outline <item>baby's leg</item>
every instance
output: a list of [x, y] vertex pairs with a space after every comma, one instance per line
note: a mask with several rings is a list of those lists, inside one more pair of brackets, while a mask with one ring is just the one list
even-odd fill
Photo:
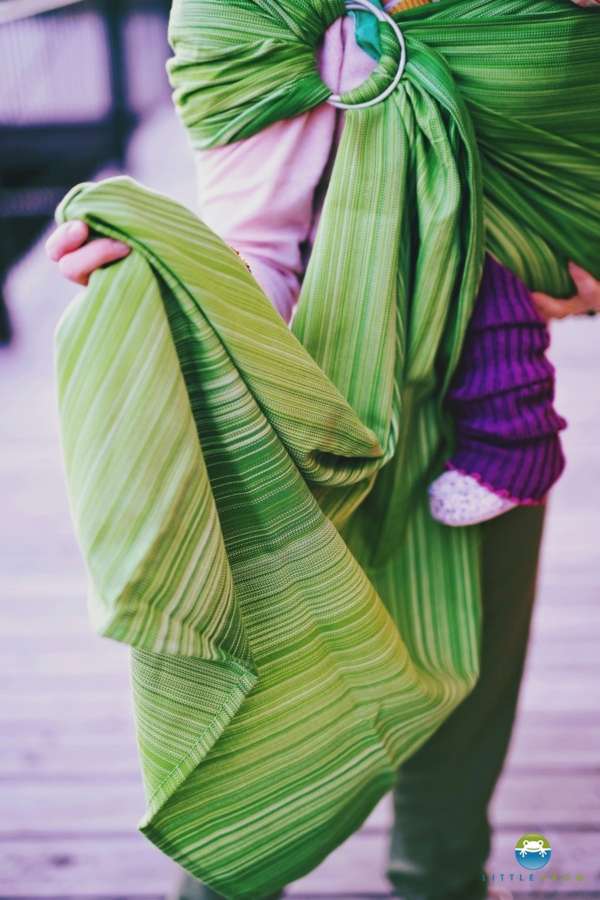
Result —
[[474, 312], [466, 337], [463, 353], [448, 396], [448, 405], [454, 417], [457, 436], [455, 452], [447, 464], [447, 470], [430, 487], [430, 503], [433, 517], [449, 525], [469, 525], [492, 518], [517, 505], [541, 503], [564, 468], [564, 458], [558, 432], [568, 424], [554, 409], [554, 368], [545, 355], [549, 342], [549, 331], [532, 304], [526, 286], [513, 274], [488, 256]]

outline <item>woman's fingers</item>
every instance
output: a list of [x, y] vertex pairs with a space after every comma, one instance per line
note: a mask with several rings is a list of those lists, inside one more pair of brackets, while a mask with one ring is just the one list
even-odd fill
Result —
[[59, 226], [46, 242], [46, 251], [49, 258], [57, 263], [62, 274], [68, 279], [80, 285], [86, 286], [90, 276], [96, 269], [127, 256], [131, 249], [124, 243], [108, 238], [99, 238], [88, 242], [89, 234], [89, 227], [83, 221], [72, 221]]
[[120, 242], [106, 238], [99, 238], [88, 243], [71, 253], [67, 253], [60, 258], [58, 265], [61, 272], [66, 278], [80, 285], [86, 286], [90, 276], [96, 269], [127, 256], [131, 250], [128, 246]]
[[587, 305], [588, 310], [592, 309], [596, 311], [600, 311], [600, 281], [592, 275], [571, 261], [569, 264], [569, 270], [577, 288], [578, 295]]
[[57, 262], [67, 253], [69, 253], [79, 248], [87, 241], [89, 234], [88, 226], [83, 221], [71, 221], [63, 224], [56, 228], [47, 241], [45, 246], [46, 252], [51, 260]]
[[571, 262], [568, 267], [577, 288], [577, 294], [568, 299], [560, 299], [554, 298], [542, 292], [532, 292], [531, 297], [540, 315], [547, 320], [555, 318], [561, 319], [571, 315], [580, 315], [593, 311], [600, 311], [600, 282], [589, 273], [579, 267], [575, 263]]
[[582, 298], [577, 295], [568, 299], [557, 299], [541, 292], [532, 292], [531, 297], [540, 315], [547, 320], [555, 318], [561, 319], [571, 315], [579, 315], [588, 311], [589, 305]]

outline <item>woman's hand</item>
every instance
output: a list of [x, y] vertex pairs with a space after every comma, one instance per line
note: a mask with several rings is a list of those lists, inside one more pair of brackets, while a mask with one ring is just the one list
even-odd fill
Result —
[[571, 315], [580, 315], [592, 312], [600, 313], [600, 281], [574, 263], [570, 261], [569, 270], [577, 289], [577, 293], [569, 299], [557, 299], [541, 292], [532, 292], [531, 297], [540, 315], [547, 320], [555, 318], [561, 319]]
[[89, 241], [89, 228], [83, 221], [72, 221], [61, 225], [55, 230], [46, 243], [46, 253], [52, 261], [57, 262], [61, 273], [68, 279], [80, 285], [87, 285], [90, 276], [96, 269], [127, 256], [131, 248], [125, 244], [109, 238], [100, 238]]

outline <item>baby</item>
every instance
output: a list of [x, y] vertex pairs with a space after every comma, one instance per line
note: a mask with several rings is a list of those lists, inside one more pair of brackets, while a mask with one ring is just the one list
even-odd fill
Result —
[[[570, 270], [580, 294], [569, 301], [554, 301], [541, 295], [531, 295], [515, 275], [488, 256], [460, 364], [446, 400], [456, 422], [456, 446], [444, 472], [429, 487], [431, 515], [447, 525], [462, 526], [484, 521], [521, 504], [541, 503], [565, 466], [558, 433], [567, 423], [553, 410], [554, 370], [544, 354], [549, 341], [544, 315], [582, 311], [598, 303], [599, 284], [573, 265]], [[318, 227], [323, 199], [344, 120], [343, 112], [326, 103], [304, 114], [274, 123], [246, 140], [196, 152], [200, 217], [241, 255], [265, 293], [287, 324], [293, 318], [308, 258]], [[355, 29], [349, 16], [334, 21], [317, 53], [322, 80], [342, 92], [367, 78], [377, 61], [377, 32], [372, 15], [358, 15]], [[58, 230], [48, 243], [48, 253], [58, 262], [65, 276], [84, 284], [93, 269], [128, 253], [127, 246], [105, 239], [85, 243], [89, 234], [84, 223], [71, 223]], [[436, 0], [405, 0], [384, 5], [388, 12]], [[580, 5], [600, 7], [600, 0], [571, 0]]]
[[[542, 503], [565, 466], [558, 432], [568, 424], [554, 409], [554, 369], [545, 354], [550, 339], [547, 328], [524, 284], [513, 274], [487, 255], [482, 280], [458, 369], [446, 400], [456, 425], [456, 445], [444, 472], [428, 488], [432, 516], [447, 525], [460, 526], [475, 524], [494, 517], [518, 505]], [[357, 42], [377, 59], [377, 39], [370, 20], [362, 14], [357, 30]], [[437, 0], [393, 0], [382, 5], [385, 10], [392, 13]], [[600, 9], [600, 0], [571, 0], [578, 5]], [[573, 279], [584, 278], [586, 273], [571, 266]], [[361, 41], [360, 30], [364, 21], [365, 39]]]

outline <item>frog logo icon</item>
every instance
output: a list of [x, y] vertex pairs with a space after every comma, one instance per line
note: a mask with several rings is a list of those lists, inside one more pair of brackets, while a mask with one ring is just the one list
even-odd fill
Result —
[[529, 833], [521, 836], [516, 843], [515, 850], [515, 858], [520, 865], [528, 869], [533, 870], [541, 869], [550, 861], [552, 853], [551, 847], [549, 842], [543, 835], [534, 833]]

